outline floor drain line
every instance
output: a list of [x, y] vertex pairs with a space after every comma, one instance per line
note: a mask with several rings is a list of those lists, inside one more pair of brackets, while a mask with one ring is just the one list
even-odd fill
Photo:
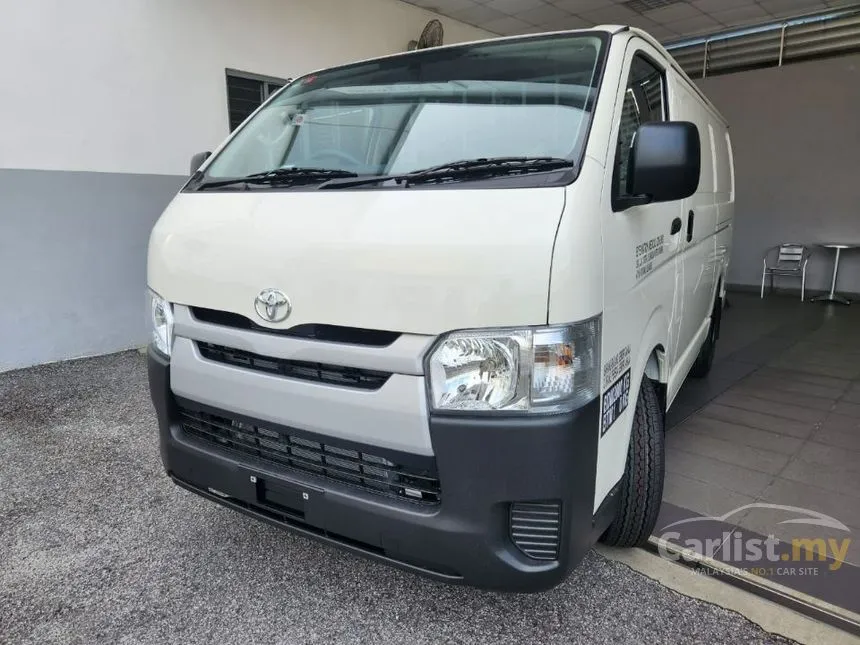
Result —
[[680, 556], [676, 563], [691, 569], [701, 570], [711, 574], [718, 574], [720, 580], [788, 608], [852, 634], [860, 636], [860, 615], [817, 598], [748, 572], [738, 567], [732, 566], [655, 536], [651, 536], [645, 549], [661, 556], [667, 553]]

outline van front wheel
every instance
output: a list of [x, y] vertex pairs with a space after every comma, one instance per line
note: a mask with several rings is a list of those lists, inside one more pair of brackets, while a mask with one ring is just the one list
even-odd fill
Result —
[[600, 539], [607, 545], [625, 547], [641, 546], [646, 543], [656, 523], [661, 503], [664, 478], [664, 416], [654, 383], [648, 377], [643, 377], [636, 405], [625, 470], [620, 485], [617, 515]]

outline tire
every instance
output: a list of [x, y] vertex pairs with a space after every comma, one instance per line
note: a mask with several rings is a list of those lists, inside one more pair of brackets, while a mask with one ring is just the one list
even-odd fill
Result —
[[716, 346], [719, 335], [719, 329], [722, 309], [721, 305], [722, 303], [721, 299], [717, 296], [712, 312], [707, 337], [701, 348], [697, 357], [690, 370], [689, 375], [695, 378], [703, 378], [709, 373], [713, 364]]
[[617, 515], [599, 540], [610, 546], [633, 547], [645, 545], [655, 526], [661, 505], [665, 470], [664, 416], [654, 382], [644, 376], [636, 404], [625, 470], [620, 485]]

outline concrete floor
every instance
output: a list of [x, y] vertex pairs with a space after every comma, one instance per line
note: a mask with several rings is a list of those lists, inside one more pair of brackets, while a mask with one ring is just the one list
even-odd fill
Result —
[[[535, 595], [506, 595], [446, 586], [297, 537], [216, 506], [176, 487], [163, 474], [158, 455], [155, 420], [147, 394], [144, 356], [131, 352], [0, 374], [0, 643], [376, 643], [690, 643], [694, 642], [783, 643], [737, 613], [679, 594], [617, 562], [592, 552], [565, 584], [552, 591]], [[680, 576], [697, 577], [679, 566]]]
[[[794, 298], [731, 294], [732, 307], [725, 312], [723, 331], [712, 375], [701, 381], [688, 381], [670, 415], [670, 429], [667, 435], [667, 471], [663, 513], [674, 520], [684, 513], [676, 509], [667, 514], [669, 504], [705, 516], [723, 516], [727, 530], [738, 529], [790, 542], [792, 538], [848, 539], [845, 560], [856, 568], [844, 567], [835, 576], [824, 570], [816, 585], [804, 585], [805, 593], [827, 595], [827, 600], [859, 614], [860, 542], [852, 538], [860, 532], [860, 308], [801, 302]], [[735, 509], [758, 503], [797, 507], [828, 515], [844, 524], [847, 529], [786, 522], [800, 514], [782, 509], [749, 508], [735, 513]]]

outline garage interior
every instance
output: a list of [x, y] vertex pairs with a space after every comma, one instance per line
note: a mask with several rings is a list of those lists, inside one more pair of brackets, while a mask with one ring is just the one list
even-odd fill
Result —
[[[731, 293], [713, 370], [707, 379], [687, 382], [669, 413], [667, 428], [667, 477], [655, 541], [666, 530], [680, 531], [680, 538], [717, 539], [722, 546], [734, 532], [765, 537], [771, 535], [787, 543], [810, 534], [809, 526], [792, 522], [802, 507], [838, 519], [843, 526], [815, 527], [816, 536], [837, 541], [857, 531], [860, 436], [860, 337], [857, 333], [860, 316], [855, 308], [802, 303], [796, 298], [774, 298], [769, 301], [747, 293]], [[847, 542], [843, 565], [833, 564], [827, 579], [766, 572], [768, 582], [824, 601], [847, 611], [847, 621], [860, 613], [857, 590], [860, 585], [860, 544]], [[728, 566], [744, 567], [739, 555], [718, 549], [715, 558]], [[690, 519], [692, 510], [695, 517], [718, 518], [668, 529], [675, 521]], [[749, 506], [764, 503], [771, 508]]]
[[[118, 28], [112, 35], [97, 34], [83, 17], [102, 10], [97, 0], [80, 0], [78, 13], [59, 0], [28, 4], [3, 1], [21, 20], [0, 22], [0, 56], [20, 62], [10, 84], [0, 91], [0, 116], [17, 127], [0, 129], [0, 291], [6, 299], [0, 315], [0, 451], [13, 459], [4, 468], [0, 513], [21, 522], [0, 535], [15, 559], [50, 557], [51, 544], [38, 543], [41, 555], [16, 550], [48, 525], [42, 495], [54, 495], [48, 507], [74, 502], [79, 525], [51, 539], [79, 545], [94, 567], [112, 536], [85, 518], [109, 514], [118, 470], [102, 471], [99, 453], [116, 469], [116, 444], [126, 441], [157, 456], [156, 421], [144, 404], [145, 363], [134, 351], [148, 341], [144, 313], [145, 249], [151, 226], [184, 179], [188, 156], [216, 146], [238, 119], [225, 99], [233, 69], [235, 90], [244, 80], [261, 101], [287, 79], [323, 66], [405, 50], [429, 19], [441, 19], [448, 42], [613, 24], [643, 28], [661, 41], [728, 120], [733, 143], [737, 192], [729, 291], [713, 372], [704, 380], [687, 382], [669, 414], [664, 504], [651, 547], [665, 547], [665, 531], [726, 542], [735, 531], [790, 540], [811, 535], [807, 525], [789, 521], [785, 507], [812, 510], [839, 521], [817, 537], [840, 539], [860, 533], [860, 303], [848, 306], [809, 301], [832, 290], [834, 253], [826, 243], [856, 245], [842, 253], [834, 289], [852, 300], [860, 297], [860, 160], [860, 3], [824, 0], [362, 0], [346, 10], [334, 0], [303, 2], [288, 11], [280, 0], [261, 0], [210, 9], [200, 0], [169, 7], [136, 2], [130, 15], [113, 6], [108, 16]], [[786, 598], [793, 608], [860, 634], [860, 543], [850, 541], [843, 562], [825, 579], [767, 574], [743, 583]], [[804, 303], [798, 280], [777, 279], [776, 290], [761, 298], [762, 258], [768, 248], [786, 242], [805, 244], [811, 251]], [[165, 540], [206, 539], [202, 535], [182, 536], [157, 519], [159, 503], [184, 494], [167, 487], [149, 467], [135, 480], [145, 520], [164, 530]], [[67, 59], [47, 61], [32, 32], [68, 30]], [[72, 458], [88, 440], [86, 421], [99, 425], [96, 448], [72, 470]], [[189, 60], [189, 72], [206, 79], [193, 91], [173, 72], [176, 59]], [[170, 42], [163, 57], [138, 55], [133, 48], [148, 38]], [[343, 558], [315, 548], [320, 565], [334, 575]], [[56, 97], [82, 95], [88, 105], [55, 110]], [[115, 120], [110, 105], [140, 126], [127, 133]], [[34, 441], [45, 457], [20, 449], [19, 436]], [[743, 564], [719, 552], [707, 566]], [[232, 525], [220, 527], [234, 547], [242, 534]], [[64, 480], [82, 486], [81, 471], [89, 476], [87, 489], [62, 490]], [[132, 97], [149, 97], [151, 108], [134, 108]], [[293, 41], [275, 45], [281, 28]], [[35, 89], [33, 78], [57, 79]], [[125, 54], [107, 60], [110, 47]], [[104, 486], [104, 500], [89, 497]], [[44, 476], [51, 488], [31, 482]], [[696, 516], [704, 521], [673, 526]]]

